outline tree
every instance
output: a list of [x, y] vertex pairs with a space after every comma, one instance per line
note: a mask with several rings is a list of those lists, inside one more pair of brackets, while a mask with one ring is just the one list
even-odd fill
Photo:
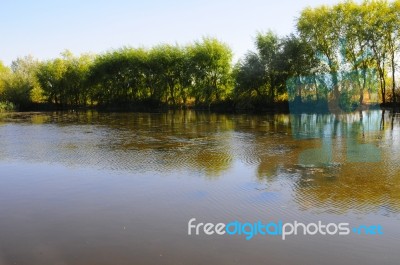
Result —
[[234, 70], [234, 74], [236, 82], [235, 87], [235, 93], [237, 98], [249, 98], [253, 96], [253, 95], [260, 98], [266, 96], [265, 89], [265, 68], [263, 64], [261, 59], [257, 53], [252, 52], [248, 52], [243, 59], [239, 61]]
[[367, 33], [365, 25], [366, 22], [365, 13], [361, 7], [355, 3], [350, 1], [339, 4], [334, 7], [335, 12], [337, 13], [340, 20], [339, 22], [340, 26], [341, 38], [344, 39], [342, 50], [344, 57], [350, 66], [348, 70], [350, 71], [354, 71], [355, 75], [355, 80], [359, 90], [359, 105], [363, 104], [364, 97], [364, 93], [367, 83], [367, 74], [368, 68], [371, 68], [373, 60], [373, 55], [369, 46], [368, 45]]
[[340, 97], [338, 76], [339, 70], [339, 63], [337, 51], [338, 51], [340, 44], [340, 37], [339, 32], [340, 30], [337, 24], [337, 14], [332, 9], [327, 6], [322, 6], [315, 8], [307, 8], [302, 11], [300, 17], [297, 22], [297, 29], [304, 40], [312, 46], [314, 50], [314, 54], [320, 58], [321, 62], [325, 63], [328, 67], [332, 82], [333, 97], [333, 101], [337, 103]]
[[255, 40], [256, 52], [249, 51], [242, 60], [239, 61], [234, 70], [234, 75], [236, 80], [235, 85], [235, 94], [236, 100], [241, 102], [240, 105], [246, 105], [251, 108], [254, 107], [258, 109], [263, 108], [263, 105], [275, 102], [277, 96], [283, 94], [285, 91], [285, 80], [282, 80], [283, 76], [280, 67], [282, 67], [280, 60], [280, 56], [282, 40], [275, 34], [271, 30], [266, 33], [257, 33]]
[[183, 76], [185, 65], [185, 53], [183, 49], [178, 46], [166, 45], [161, 45], [153, 48], [150, 52], [150, 56], [153, 60], [152, 68], [157, 74], [158, 80], [157, 84], [165, 91], [167, 96], [167, 100], [174, 106], [178, 104], [181, 100], [182, 92], [185, 86], [184, 81], [185, 76]]
[[226, 44], [220, 42], [216, 39], [210, 38], [205, 38], [200, 42], [196, 42], [192, 45], [188, 47], [188, 51], [191, 62], [191, 69], [193, 76], [193, 85], [192, 96], [195, 98], [196, 104], [203, 103], [209, 107], [213, 101], [219, 101], [224, 99], [231, 93], [231, 79], [232, 67], [231, 69], [232, 52]]
[[8, 76], [10, 73], [10, 69], [6, 66], [4, 65], [2, 61], [0, 61], [0, 94], [3, 94], [5, 86], [5, 82], [8, 77]]
[[43, 62], [39, 65], [36, 75], [39, 83], [43, 90], [44, 94], [47, 99], [48, 103], [53, 103], [57, 105], [62, 104], [62, 99], [64, 93], [62, 87], [62, 78], [66, 71], [66, 66], [64, 61], [60, 59], [55, 59], [55, 60]]
[[3, 78], [3, 82], [4, 88], [2, 94], [3, 101], [4, 100], [12, 102], [18, 106], [23, 108], [28, 106], [32, 102], [31, 97], [31, 92], [40, 89], [36, 81], [35, 75], [36, 69], [38, 65], [38, 61], [31, 56], [28, 56], [23, 58], [19, 58], [11, 63], [11, 72], [7, 73]]
[[381, 93], [382, 99], [382, 103], [385, 104], [386, 102], [386, 67], [388, 56], [388, 38], [386, 26], [387, 26], [386, 16], [389, 11], [386, 1], [375, 1], [373, 2], [364, 2], [361, 7], [364, 15], [365, 31], [365, 37], [374, 54], [373, 58], [375, 62], [380, 82]]
[[96, 102], [101, 105], [116, 104], [127, 104], [131, 102], [140, 100], [147, 97], [148, 93], [145, 88], [144, 81], [146, 59], [148, 55], [146, 50], [141, 49], [123, 48], [97, 57], [94, 61], [93, 65], [90, 69], [89, 82], [92, 87], [91, 95]]
[[396, 97], [396, 76], [395, 76], [397, 65], [396, 59], [398, 55], [400, 44], [400, 1], [396, 0], [390, 4], [391, 12], [387, 18], [389, 26], [388, 31], [388, 38], [390, 58], [392, 83], [392, 100], [395, 106], [397, 100]]
[[282, 84], [278, 81], [277, 76], [277, 71], [276, 66], [278, 54], [280, 47], [280, 40], [278, 36], [271, 31], [264, 34], [260, 33], [257, 34], [255, 44], [264, 69], [264, 73], [263, 76], [266, 90], [270, 102], [274, 102], [276, 94], [282, 91]]

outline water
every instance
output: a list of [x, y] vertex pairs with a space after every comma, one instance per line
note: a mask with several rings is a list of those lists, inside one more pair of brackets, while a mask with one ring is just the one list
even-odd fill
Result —
[[[0, 114], [0, 264], [256, 264], [398, 264], [400, 231], [400, 121], [399, 117], [378, 111], [339, 115], [227, 115], [192, 112], [188, 111], [157, 114], [77, 112], [63, 113], [18, 113]], [[265, 221], [304, 222], [347, 222], [353, 225], [383, 225], [384, 235], [315, 236], [299, 235], [283, 240], [278, 237], [257, 235], [249, 241], [243, 236], [188, 236], [187, 231], [188, 221], [194, 217], [199, 222], [228, 222], [238, 220], [245, 222]]]

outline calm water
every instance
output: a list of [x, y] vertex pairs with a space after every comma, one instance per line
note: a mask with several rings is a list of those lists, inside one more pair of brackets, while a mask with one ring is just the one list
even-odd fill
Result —
[[[189, 112], [172, 112], [160, 114], [88, 113], [32, 113], [0, 114], [0, 264], [80, 264], [84, 265], [119, 264], [297, 264], [400, 264], [400, 117], [376, 111], [341, 115], [223, 115]], [[194, 216], [198, 222], [263, 221], [346, 222], [356, 225], [383, 225], [384, 235], [315, 236], [293, 236], [284, 241], [280, 237], [256, 236], [248, 241], [242, 236], [188, 236], [187, 231], [188, 220]]]

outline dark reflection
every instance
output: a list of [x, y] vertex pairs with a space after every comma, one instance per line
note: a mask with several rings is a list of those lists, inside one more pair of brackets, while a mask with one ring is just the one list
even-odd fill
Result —
[[342, 115], [263, 115], [257, 116], [212, 114], [205, 112], [181, 111], [162, 113], [101, 113], [89, 111], [88, 112], [26, 113], [0, 114], [0, 159], [5, 160], [21, 160], [25, 161], [59, 163], [69, 166], [79, 166], [120, 171], [139, 172], [171, 172], [185, 170], [198, 173], [209, 178], [216, 178], [231, 169], [236, 161], [244, 167], [255, 167], [255, 177], [262, 183], [279, 183], [284, 178], [290, 180], [287, 185], [292, 191], [296, 202], [304, 209], [319, 207], [323, 209], [334, 209], [341, 212], [353, 209], [371, 211], [400, 212], [400, 164], [400, 141], [398, 141], [399, 117], [383, 111], [364, 112]]
[[156, 114], [142, 113], [137, 114], [127, 113], [116, 113], [106, 114], [94, 112], [71, 112], [69, 113], [31, 113], [3, 114], [0, 119], [4, 127], [0, 130], [2, 146], [0, 153], [2, 157], [6, 158], [53, 162], [64, 163], [70, 165], [81, 164], [117, 170], [132, 170], [153, 171], [175, 170], [185, 168], [198, 170], [211, 177], [219, 175], [223, 171], [229, 168], [232, 161], [230, 146], [234, 121], [225, 115], [190, 112], [173, 112]]

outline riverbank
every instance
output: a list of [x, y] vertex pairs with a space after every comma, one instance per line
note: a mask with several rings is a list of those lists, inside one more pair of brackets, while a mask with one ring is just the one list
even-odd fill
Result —
[[205, 105], [206, 104], [194, 105], [169, 105], [157, 102], [149, 102], [145, 102], [125, 103], [117, 104], [99, 105], [76, 106], [68, 105], [64, 106], [47, 103], [34, 103], [14, 109], [15, 110], [23, 112], [34, 111], [57, 111], [80, 110], [78, 111], [94, 110], [102, 112], [166, 112], [170, 110], [184, 110], [207, 111], [222, 113], [255, 113], [253, 114], [262, 113], [289, 113], [289, 106], [288, 102], [283, 102], [272, 104], [266, 104], [261, 107], [259, 105], [255, 108], [237, 108], [234, 101], [223, 101]]
[[398, 113], [400, 110], [399, 106], [393, 106], [393, 104], [373, 104], [353, 105], [351, 108], [343, 109], [339, 107], [334, 110], [331, 109], [326, 102], [316, 102], [296, 104], [285, 101], [272, 104], [261, 104], [251, 107], [239, 107], [238, 104], [232, 101], [222, 101], [206, 105], [175, 105], [173, 106], [157, 102], [129, 103], [103, 105], [99, 106], [95, 105], [79, 106], [64, 106], [46, 103], [34, 103], [21, 107], [17, 107], [14, 105], [2, 104], [8, 107], [4, 109], [1, 112], [18, 111], [24, 112], [35, 111], [82, 111], [93, 110], [101, 112], [146, 112], [150, 113], [155, 112], [166, 112], [172, 110], [183, 110], [206, 111], [218, 113], [249, 113], [253, 114], [276, 113], [283, 113], [281, 114], [291, 113], [296, 114], [307, 113], [311, 114], [316, 113], [324, 114], [325, 113], [348, 113], [356, 111], [375, 110], [383, 110]]

